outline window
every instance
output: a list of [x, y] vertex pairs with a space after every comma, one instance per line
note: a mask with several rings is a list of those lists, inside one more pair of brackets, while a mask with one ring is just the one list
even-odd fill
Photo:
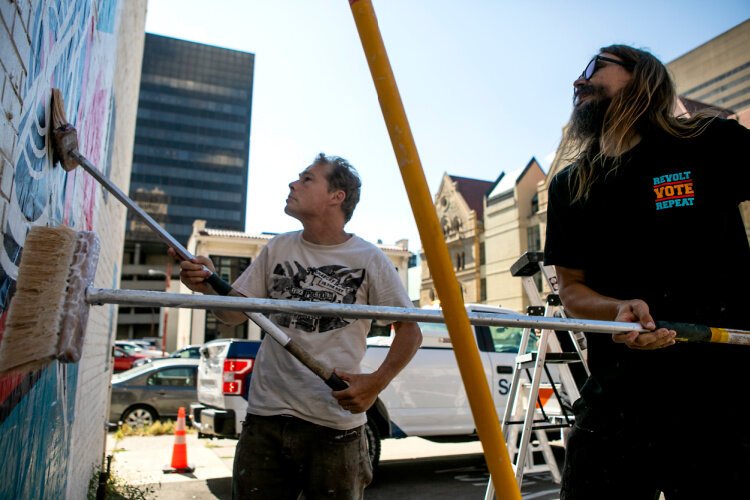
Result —
[[[248, 323], [244, 322], [235, 326], [229, 326], [219, 321], [211, 311], [207, 311], [206, 314], [204, 339], [206, 342], [219, 338], [247, 338], [248, 332]], [[250, 258], [209, 255], [214, 263], [218, 275], [227, 282], [231, 283], [236, 280], [245, 269], [252, 263]]]
[[534, 226], [529, 226], [527, 229], [527, 251], [541, 251], [541, 237], [540, 228], [539, 224]]
[[408, 267], [409, 269], [413, 268], [417, 266], [417, 255], [413, 253], [412, 252], [409, 256], [408, 263]]
[[211, 255], [210, 257], [214, 263], [218, 274], [221, 278], [230, 283], [237, 279], [240, 275], [250, 264], [251, 258], [231, 257]]
[[147, 385], [152, 386], [190, 387], [195, 387], [196, 383], [196, 373], [197, 369], [193, 367], [179, 367], [177, 368], [170, 368], [161, 370], [153, 374], [148, 378]]
[[[523, 328], [515, 327], [489, 326], [495, 352], [504, 353], [517, 353], [523, 333]], [[530, 336], [526, 352], [532, 352], [537, 350], [537, 340], [535, 336]]]
[[[537, 251], [541, 251], [541, 243], [540, 226], [538, 225], [527, 227], [527, 250], [530, 252]], [[538, 291], [541, 292], [542, 290], [542, 273], [538, 273], [532, 277]]]
[[374, 320], [371, 325], [371, 329], [368, 333], [367, 337], [389, 337], [391, 333], [392, 324], [384, 325], [377, 324]]
[[445, 324], [439, 323], [420, 323], [419, 324], [423, 337], [422, 348], [452, 349], [452, 344], [448, 330]]
[[539, 210], [539, 205], [538, 192], [536, 195], [535, 193], [531, 200], [531, 215], [536, 214]]

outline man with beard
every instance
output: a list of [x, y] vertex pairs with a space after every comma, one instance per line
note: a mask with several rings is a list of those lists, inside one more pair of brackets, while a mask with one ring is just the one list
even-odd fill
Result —
[[[235, 453], [232, 488], [234, 499], [297, 499], [302, 491], [308, 499], [361, 499], [372, 474], [365, 433], [366, 411], [372, 406], [379, 394], [411, 359], [421, 343], [421, 331], [415, 322], [394, 322], [395, 336], [386, 358], [374, 373], [360, 374], [360, 364], [365, 352], [370, 319], [320, 318], [304, 314], [277, 313], [269, 316], [283, 331], [313, 357], [325, 365], [334, 367], [337, 375], [350, 385], [346, 390], [334, 391], [268, 336], [264, 339], [254, 365], [248, 397], [248, 411]], [[302, 231], [281, 234], [271, 239], [251, 265], [234, 283], [232, 294], [250, 297], [405, 307], [412, 305], [393, 264], [377, 247], [344, 230], [359, 200], [361, 183], [356, 171], [346, 160], [321, 154], [290, 185], [284, 212], [302, 222]], [[181, 261], [181, 280], [192, 290], [203, 293], [215, 293], [205, 282], [214, 264], [206, 257], [197, 257], [191, 261]], [[247, 321], [247, 317], [240, 312], [216, 310], [215, 314], [223, 322], [234, 325]]]
[[574, 111], [562, 149], [571, 153], [572, 164], [557, 175], [550, 184], [545, 263], [555, 265], [560, 285], [560, 296], [569, 316], [640, 323], [649, 333], [632, 332], [616, 335], [588, 334], [590, 375], [574, 408], [577, 420], [568, 440], [561, 499], [653, 499], [662, 491], [668, 499], [703, 498], [736, 498], [744, 488], [750, 465], [750, 427], [738, 407], [749, 371], [750, 350], [742, 346], [676, 343], [676, 332], [655, 326], [655, 319], [743, 329], [750, 328], [750, 317], [747, 313], [750, 251], [738, 204], [750, 198], [749, 131], [734, 121], [701, 117], [686, 119], [673, 116], [675, 88], [664, 65], [648, 52], [621, 45], [602, 48], [574, 83]]

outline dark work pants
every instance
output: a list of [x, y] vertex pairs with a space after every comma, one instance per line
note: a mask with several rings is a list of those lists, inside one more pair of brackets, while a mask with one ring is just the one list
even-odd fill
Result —
[[630, 419], [618, 411], [591, 409], [580, 400], [575, 405], [576, 423], [568, 438], [561, 493], [561, 500], [651, 500], [659, 498], [659, 493], [663, 492], [667, 500], [718, 499], [750, 498], [750, 432], [738, 412], [720, 417], [700, 409], [700, 404], [696, 402], [694, 415], [683, 415], [681, 421], [667, 421], [657, 418], [650, 420], [642, 417]]
[[296, 500], [303, 491], [307, 500], [325, 499], [350, 500], [363, 498], [363, 491], [373, 478], [365, 433], [363, 426], [344, 431], [321, 426], [290, 416], [262, 417], [248, 414], [237, 446], [234, 463], [232, 487], [233, 499]]

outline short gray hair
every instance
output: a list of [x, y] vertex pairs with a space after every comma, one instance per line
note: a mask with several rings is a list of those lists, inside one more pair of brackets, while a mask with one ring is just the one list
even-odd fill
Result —
[[321, 152], [315, 159], [314, 164], [323, 164], [331, 166], [327, 179], [329, 186], [329, 192], [337, 190], [342, 190], [345, 194], [345, 198], [342, 203], [341, 208], [347, 223], [351, 218], [355, 208], [359, 201], [361, 188], [361, 181], [356, 169], [346, 160], [337, 156], [327, 156]]

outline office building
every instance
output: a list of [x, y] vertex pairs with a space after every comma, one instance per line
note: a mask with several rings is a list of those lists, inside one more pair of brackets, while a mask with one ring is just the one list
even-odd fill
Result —
[[[182, 244], [186, 245], [196, 219], [206, 220], [211, 227], [226, 230], [243, 231], [245, 226], [254, 59], [253, 54], [146, 33], [144, 50], [130, 188], [130, 196]], [[122, 288], [163, 290], [178, 277], [178, 266], [168, 266], [165, 246], [137, 216], [129, 213], [122, 269]], [[137, 308], [121, 307], [118, 322], [118, 338], [161, 337], [165, 329], [163, 313], [157, 308]]]
[[750, 117], [743, 113], [750, 109], [750, 19], [723, 33], [670, 62], [667, 66], [674, 78], [678, 95], [692, 100], [733, 111], [738, 114], [739, 121], [746, 126], [750, 126]]

